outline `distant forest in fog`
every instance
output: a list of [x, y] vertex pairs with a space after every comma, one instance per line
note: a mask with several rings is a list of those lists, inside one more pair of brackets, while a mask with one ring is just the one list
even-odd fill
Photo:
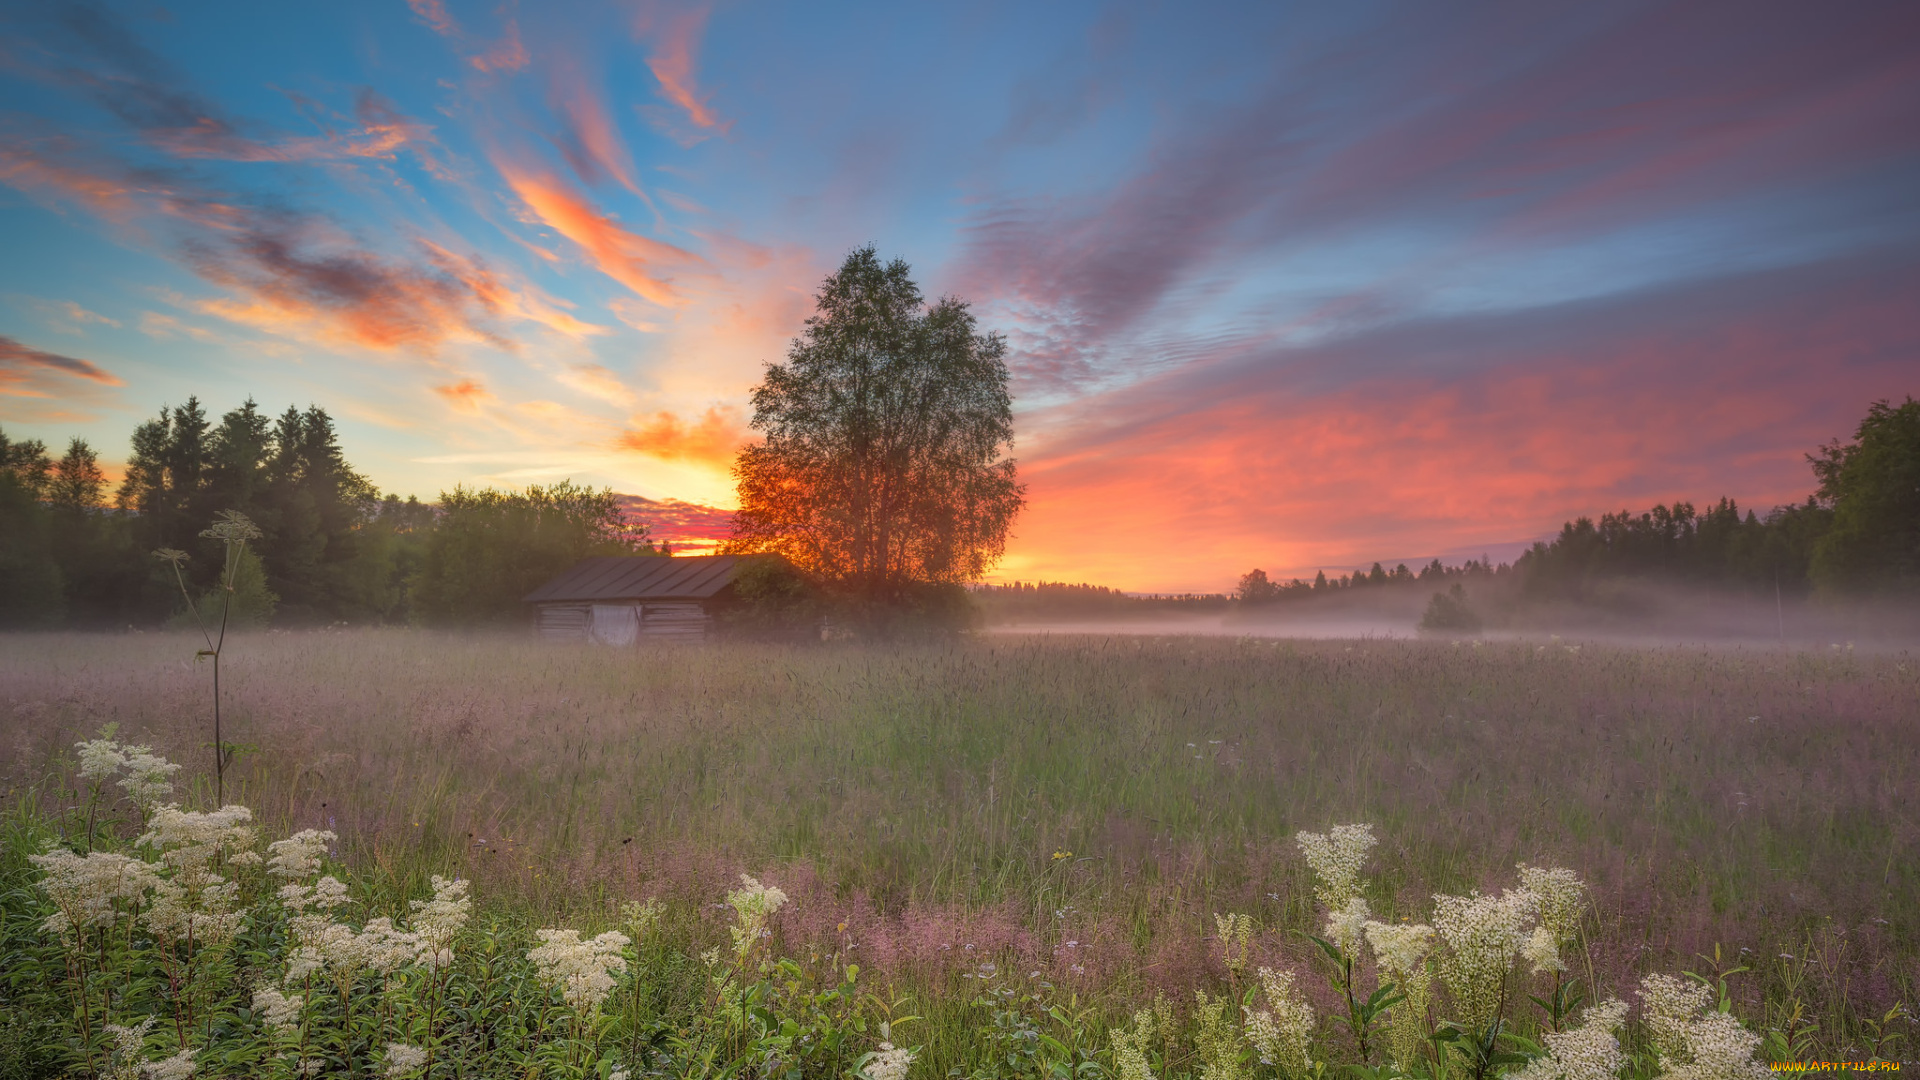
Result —
[[[240, 510], [265, 533], [240, 573], [235, 609], [245, 620], [295, 625], [346, 623], [472, 624], [520, 619], [519, 597], [578, 558], [604, 554], [666, 554], [648, 541], [646, 527], [623, 513], [617, 496], [564, 484], [515, 492], [453, 490], [432, 504], [381, 494], [348, 463], [327, 413], [316, 406], [269, 416], [249, 401], [212, 422], [192, 398], [137, 428], [125, 479], [111, 497], [94, 449], [76, 438], [56, 460], [41, 443], [0, 437], [0, 625], [19, 628], [153, 626], [181, 616], [181, 598], [168, 569], [150, 556], [159, 547], [187, 551], [191, 589], [209, 591], [220, 562], [218, 544], [199, 535], [219, 510]], [[1574, 520], [1508, 565], [1473, 560], [1449, 568], [1436, 559], [1416, 571], [1405, 564], [1281, 583], [1256, 568], [1231, 593], [1141, 597], [1103, 586], [1050, 583], [977, 586], [971, 594], [990, 616], [1092, 616], [1169, 612], [1217, 612], [1362, 590], [1442, 586], [1497, 579], [1526, 599], [1580, 602], [1625, 579], [1657, 580], [1735, 592], [1834, 597], [1920, 594], [1920, 401], [1873, 404], [1850, 442], [1828, 444], [1807, 456], [1818, 485], [1805, 502], [1756, 513], [1722, 497], [1702, 511], [1685, 502]]]

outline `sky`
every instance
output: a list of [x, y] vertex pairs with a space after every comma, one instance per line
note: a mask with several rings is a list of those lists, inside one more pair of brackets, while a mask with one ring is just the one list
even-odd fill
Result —
[[928, 296], [957, 295], [1008, 342], [1025, 510], [994, 579], [1085, 581], [1147, 591], [1218, 591], [1255, 566], [1276, 577], [1513, 552], [1575, 516], [1726, 495], [1762, 510], [1809, 494], [1808, 450], [1851, 432], [1872, 401], [1920, 393], [1920, 5], [1889, 3], [1330, 4], [802, 4], [385, 0], [307, 4], [0, 1], [0, 429], [59, 448], [80, 435], [117, 465], [137, 423], [195, 394], [215, 417], [250, 396], [271, 411], [317, 403], [335, 416], [349, 460], [383, 491], [428, 498], [457, 484], [517, 486], [568, 479], [621, 492], [662, 536], [697, 542], [725, 532], [734, 452], [751, 439], [749, 391], [800, 330], [821, 280], [862, 244], [909, 262]]

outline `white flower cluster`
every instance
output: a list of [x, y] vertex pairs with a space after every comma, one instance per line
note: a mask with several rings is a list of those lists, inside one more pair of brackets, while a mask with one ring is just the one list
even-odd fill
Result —
[[1216, 912], [1215, 917], [1223, 964], [1231, 971], [1237, 973], [1243, 969], [1247, 961], [1253, 925], [1251, 917], [1244, 914], [1233, 913], [1221, 914]]
[[1291, 1070], [1311, 1068], [1310, 1045], [1315, 1024], [1314, 1010], [1294, 986], [1294, 973], [1276, 971], [1262, 966], [1257, 974], [1268, 1008], [1257, 1012], [1249, 1010], [1245, 1024], [1248, 1041], [1252, 1044], [1262, 1063]]
[[1448, 947], [1439, 964], [1460, 1020], [1476, 1031], [1484, 1029], [1496, 1018], [1501, 1006], [1505, 981], [1517, 955], [1529, 939], [1529, 926], [1538, 911], [1538, 897], [1523, 888], [1492, 896], [1475, 892], [1466, 897], [1435, 895], [1434, 927]]
[[434, 875], [430, 878], [433, 894], [431, 900], [410, 902], [411, 924], [418, 938], [422, 963], [435, 968], [445, 968], [452, 962], [451, 946], [453, 939], [469, 920], [471, 904], [466, 881]]
[[897, 1048], [889, 1042], [881, 1042], [877, 1051], [869, 1061], [864, 1071], [868, 1080], [904, 1080], [915, 1057], [912, 1051], [902, 1048]]
[[1511, 1080], [1614, 1080], [1627, 1061], [1615, 1034], [1625, 1021], [1627, 1005], [1619, 1000], [1609, 1000], [1585, 1009], [1582, 1026], [1560, 1033], [1545, 1034], [1548, 1054], [1531, 1062], [1512, 1076]]
[[1298, 833], [1295, 839], [1318, 880], [1316, 894], [1321, 903], [1331, 911], [1345, 908], [1349, 900], [1357, 896], [1359, 889], [1359, 873], [1371, 850], [1377, 843], [1370, 823], [1334, 826], [1328, 834]]
[[725, 902], [735, 910], [736, 925], [730, 929], [737, 957], [743, 960], [766, 931], [768, 921], [788, 899], [787, 895], [777, 887], [764, 885], [752, 876], [742, 874], [743, 887], [727, 894]]
[[1538, 898], [1540, 921], [1523, 951], [1534, 973], [1565, 971], [1566, 967], [1560, 955], [1560, 950], [1578, 941], [1587, 899], [1587, 886], [1572, 870], [1533, 867], [1519, 863], [1521, 887]]
[[422, 1048], [400, 1043], [388, 1043], [386, 1050], [386, 1068], [385, 1075], [390, 1078], [397, 1078], [405, 1076], [418, 1070], [427, 1062], [427, 1051]]
[[322, 858], [337, 840], [337, 835], [331, 831], [307, 829], [268, 845], [267, 869], [270, 874], [281, 877], [300, 878], [311, 876], [320, 870]]
[[1712, 996], [1706, 987], [1664, 974], [1647, 975], [1639, 992], [1648, 1033], [1662, 1067], [1662, 1080], [1759, 1080], [1770, 1072], [1753, 1057], [1761, 1037], [1742, 1026], [1734, 1016], [1711, 1008]]
[[252, 1009], [268, 1027], [282, 1034], [293, 1033], [299, 1026], [305, 1001], [301, 995], [286, 995], [272, 987], [263, 987], [255, 992], [252, 1001]]
[[259, 862], [259, 856], [251, 851], [257, 832], [250, 824], [253, 816], [246, 806], [229, 805], [210, 812], [185, 811], [172, 803], [153, 808], [146, 832], [136, 841], [137, 845], [158, 850], [163, 863], [188, 875], [204, 873], [217, 862], [223, 861], [245, 865]]
[[1115, 1071], [1119, 1080], [1155, 1080], [1146, 1052], [1154, 1039], [1155, 1017], [1153, 1011], [1142, 1009], [1133, 1013], [1134, 1026], [1131, 1031], [1117, 1026], [1110, 1031]]
[[82, 777], [96, 785], [103, 784], [122, 771], [126, 774], [117, 783], [144, 815], [159, 805], [173, 792], [172, 775], [182, 767], [150, 752], [152, 748], [142, 745], [122, 745], [107, 737], [76, 743]]
[[535, 933], [542, 944], [529, 951], [527, 958], [535, 964], [539, 980], [549, 988], [560, 987], [567, 1003], [580, 1014], [596, 1011], [615, 988], [613, 974], [625, 971], [626, 961], [620, 952], [632, 941], [625, 935], [612, 930], [583, 941], [579, 931], [571, 929], [541, 929]]
[[1323, 930], [1325, 937], [1340, 948], [1345, 955], [1357, 962], [1360, 957], [1359, 948], [1365, 939], [1365, 931], [1369, 921], [1370, 910], [1366, 900], [1358, 896], [1351, 896], [1343, 907], [1329, 911], [1328, 918]]
[[1426, 1035], [1426, 1019], [1431, 998], [1432, 973], [1426, 960], [1434, 949], [1435, 933], [1431, 927], [1423, 924], [1391, 924], [1368, 921], [1366, 928], [1367, 938], [1384, 977], [1391, 980], [1405, 999], [1389, 1012], [1389, 1041], [1394, 1060], [1405, 1071], [1410, 1071], [1417, 1060]]
[[118, 904], [125, 904], [129, 909], [160, 882], [158, 876], [147, 863], [119, 854], [95, 851], [83, 856], [66, 849], [57, 848], [29, 858], [45, 875], [38, 884], [59, 910], [41, 926], [44, 932], [65, 936], [76, 930], [111, 928], [126, 912]]

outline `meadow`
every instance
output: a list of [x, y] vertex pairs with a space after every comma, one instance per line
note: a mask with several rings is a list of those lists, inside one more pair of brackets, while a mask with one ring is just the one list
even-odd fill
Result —
[[[661, 900], [661, 939], [685, 957], [725, 942], [736, 913], [718, 901], [748, 873], [791, 898], [766, 924], [776, 951], [858, 962], [861, 982], [914, 1021], [920, 1076], [977, 1068], [984, 976], [1039, 986], [1103, 1030], [1155, 996], [1243, 987], [1216, 914], [1250, 917], [1244, 965], [1294, 969], [1322, 1014], [1345, 1008], [1311, 969], [1321, 917], [1296, 832], [1367, 821], [1380, 841], [1366, 865], [1366, 894], [1379, 920], [1423, 919], [1434, 895], [1511, 886], [1517, 863], [1570, 868], [1591, 888], [1574, 969], [1599, 997], [1627, 996], [1646, 973], [1750, 968], [1725, 980], [1732, 1010], [1762, 1031], [1795, 1005], [1816, 1022], [1808, 1046], [1832, 1057], [1880, 1044], [1920, 988], [1920, 664], [1913, 652], [1604, 646], [1552, 640], [1487, 642], [1148, 637], [994, 637], [888, 645], [725, 645], [632, 652], [547, 645], [524, 636], [360, 630], [242, 635], [223, 659], [226, 737], [241, 747], [227, 775], [226, 801], [249, 805], [270, 836], [321, 828], [338, 834], [330, 854], [369, 889], [369, 913], [428, 893], [432, 874], [469, 880], [477, 909], [502, 925], [616, 927], [628, 901]], [[208, 672], [184, 635], [12, 635], [0, 652], [0, 771], [16, 826], [80, 808], [73, 747], [106, 726], [183, 764], [183, 803], [212, 807]]]

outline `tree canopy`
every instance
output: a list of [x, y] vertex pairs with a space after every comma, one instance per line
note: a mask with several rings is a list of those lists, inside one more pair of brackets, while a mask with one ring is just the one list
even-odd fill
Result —
[[927, 306], [904, 260], [881, 263], [870, 245], [852, 253], [816, 296], [818, 308], [782, 364], [771, 364], [753, 394], [753, 426], [765, 439], [741, 451], [734, 468], [740, 504], [728, 550], [736, 553], [777, 552], [837, 591], [877, 604], [909, 603], [918, 585], [957, 585], [977, 580], [1002, 556], [1011, 524], [1025, 501], [1009, 452], [1014, 436], [1003, 338], [980, 332], [966, 302], [947, 296]]

